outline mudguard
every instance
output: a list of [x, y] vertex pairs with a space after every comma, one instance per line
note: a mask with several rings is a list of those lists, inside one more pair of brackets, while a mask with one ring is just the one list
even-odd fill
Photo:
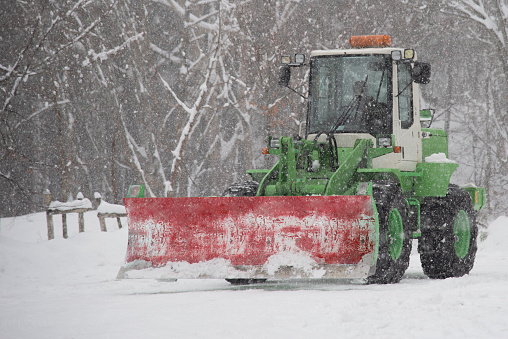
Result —
[[378, 229], [377, 215], [371, 195], [349, 196], [231, 197], [181, 198], [124, 198], [128, 218], [129, 230], [126, 263], [119, 272], [119, 278], [149, 278], [168, 279], [191, 278], [257, 278], [280, 279], [309, 278], [331, 279], [344, 278], [365, 278], [375, 269]]

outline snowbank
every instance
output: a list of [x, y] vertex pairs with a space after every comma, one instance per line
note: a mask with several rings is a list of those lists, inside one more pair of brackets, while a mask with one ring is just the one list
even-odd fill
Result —
[[47, 209], [51, 210], [66, 211], [76, 209], [92, 209], [92, 205], [91, 201], [87, 198], [83, 198], [85, 199], [79, 199], [72, 201], [68, 202], [52, 201]]
[[108, 203], [103, 200], [101, 200], [101, 202], [97, 209], [98, 214], [99, 213], [108, 214], [118, 213], [116, 214], [125, 214], [126, 212], [125, 206], [116, 204], [112, 204]]
[[508, 252], [508, 216], [502, 216], [490, 223], [487, 232], [487, 238], [479, 244], [479, 251], [496, 252]]
[[[2, 338], [140, 338], [248, 338], [379, 338], [397, 337], [420, 338], [478, 338], [483, 337], [502, 338], [508, 336], [508, 283], [508, 217], [497, 218], [489, 227], [487, 239], [480, 244], [475, 266], [470, 275], [455, 279], [431, 280], [423, 276], [417, 252], [412, 252], [410, 266], [401, 283], [392, 285], [362, 285], [339, 282], [276, 282], [255, 286], [235, 287], [222, 280], [180, 280], [176, 282], [163, 282], [151, 279], [131, 280], [115, 280], [125, 256], [127, 244], [127, 229], [116, 230], [113, 218], [110, 232], [101, 232], [96, 212], [85, 212], [86, 233], [78, 233], [77, 220], [69, 218], [69, 239], [58, 238], [48, 242], [46, 237], [45, 212], [22, 217], [0, 219], [0, 332]], [[284, 259], [273, 257], [273, 269], [287, 263]], [[309, 263], [306, 258], [301, 258], [304, 269]], [[224, 267], [224, 262], [217, 262], [217, 267]]]

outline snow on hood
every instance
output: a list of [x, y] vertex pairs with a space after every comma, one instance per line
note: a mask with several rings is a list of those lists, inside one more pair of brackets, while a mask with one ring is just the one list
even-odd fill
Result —
[[445, 154], [446, 153], [435, 153], [427, 157], [425, 157], [425, 162], [428, 163], [452, 163], [456, 164], [456, 162], [447, 158]]

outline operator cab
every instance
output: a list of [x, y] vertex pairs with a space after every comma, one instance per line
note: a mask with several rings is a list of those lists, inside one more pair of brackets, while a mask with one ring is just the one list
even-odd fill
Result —
[[[336, 140], [338, 147], [353, 147], [357, 139], [371, 139], [376, 147], [392, 147], [394, 152], [374, 158], [372, 164], [373, 168], [395, 168], [404, 171], [414, 171], [418, 162], [422, 161], [421, 127], [419, 120], [419, 83], [429, 83], [430, 65], [416, 61], [416, 54], [412, 49], [391, 48], [391, 38], [385, 34], [378, 36], [362, 36], [352, 37], [350, 41], [353, 48], [346, 50], [320, 50], [311, 52], [310, 65], [310, 80], [306, 134], [306, 139], [324, 141], [332, 134]], [[286, 63], [286, 77], [285, 86], [289, 81], [289, 67], [303, 66], [303, 62], [294, 64]], [[280, 85], [284, 85], [283, 76]]]

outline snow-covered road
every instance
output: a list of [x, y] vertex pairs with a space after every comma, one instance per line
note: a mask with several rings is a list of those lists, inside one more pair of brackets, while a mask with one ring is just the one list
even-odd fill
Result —
[[489, 238], [480, 244], [475, 267], [470, 275], [458, 279], [430, 280], [423, 275], [417, 252], [413, 251], [410, 267], [401, 283], [393, 285], [366, 285], [314, 282], [267, 284], [245, 287], [234, 287], [221, 280], [180, 280], [176, 282], [160, 282], [153, 280], [116, 280], [116, 275], [125, 255], [127, 236], [127, 229], [118, 230], [112, 219], [107, 233], [101, 233], [95, 211], [86, 214], [86, 233], [77, 234], [77, 222], [69, 216], [69, 239], [63, 240], [55, 218], [57, 240], [46, 241], [45, 214], [39, 213], [24, 217], [0, 219], [0, 338], [372, 338], [508, 338], [508, 218], [499, 218], [489, 226]]

